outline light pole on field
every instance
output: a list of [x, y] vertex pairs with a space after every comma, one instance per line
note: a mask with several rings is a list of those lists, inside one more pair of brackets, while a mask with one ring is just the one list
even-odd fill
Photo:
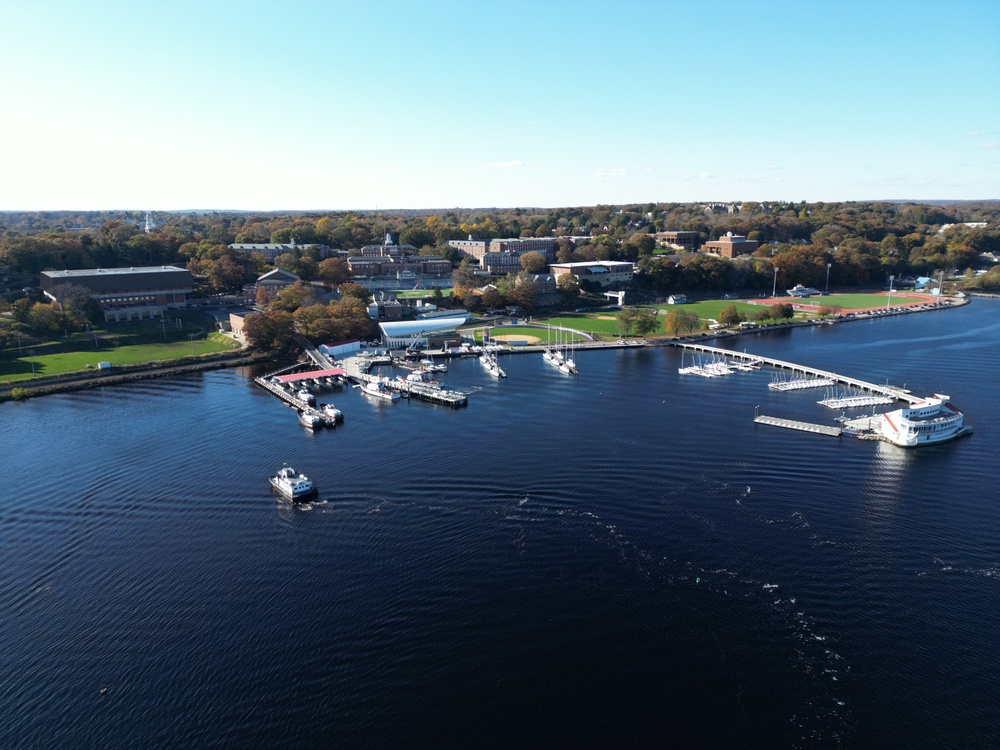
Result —
[[775, 266], [774, 271], [774, 280], [772, 294], [772, 298], [776, 298], [776, 285], [778, 272], [778, 268], [779, 267]]
[[891, 307], [891, 297], [893, 289], [894, 275], [890, 275], [889, 279], [890, 283], [888, 295], [887, 309]]
[[827, 263], [826, 266], [827, 271], [826, 276], [826, 282], [825, 295], [828, 295], [829, 291], [829, 280], [830, 270], [832, 266], [832, 263]]

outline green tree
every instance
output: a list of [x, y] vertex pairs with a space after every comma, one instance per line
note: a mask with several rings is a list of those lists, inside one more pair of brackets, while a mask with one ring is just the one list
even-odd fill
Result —
[[623, 336], [628, 336], [636, 322], [638, 317], [638, 310], [633, 307], [626, 307], [618, 312], [616, 316], [620, 333]]
[[794, 317], [794, 309], [793, 305], [786, 303], [780, 303], [770, 306], [770, 317], [775, 320], [790, 319]]
[[730, 305], [725, 307], [720, 311], [718, 321], [721, 325], [729, 327], [737, 325], [745, 320], [744, 316], [740, 313], [735, 305]]
[[556, 283], [558, 289], [562, 294], [571, 299], [575, 299], [579, 297], [580, 293], [580, 286], [578, 278], [570, 273], [564, 273], [557, 276]]
[[675, 307], [668, 312], [664, 320], [664, 330], [671, 335], [688, 334], [701, 327], [701, 322], [697, 315], [690, 311]]
[[339, 290], [342, 298], [352, 297], [358, 300], [366, 306], [372, 298], [372, 296], [368, 289], [362, 285], [348, 282], [340, 285]]
[[640, 308], [637, 313], [634, 324], [634, 328], [637, 336], [644, 337], [650, 333], [657, 330], [659, 323], [658, 315], [656, 309], [646, 308]]

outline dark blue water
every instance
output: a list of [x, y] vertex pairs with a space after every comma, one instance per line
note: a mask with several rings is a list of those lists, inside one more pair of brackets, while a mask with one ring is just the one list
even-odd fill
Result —
[[[1000, 743], [1000, 499], [995, 472], [1000, 430], [1000, 303], [979, 300], [960, 310], [730, 339], [729, 346], [952, 397], [976, 428], [973, 437], [913, 451], [753, 425], [753, 411], [830, 423], [836, 414], [814, 403], [823, 392], [771, 393], [768, 370], [711, 380], [677, 374], [682, 354], [672, 349], [580, 352], [580, 377], [564, 377], [533, 354], [507, 357], [507, 381], [491, 382], [475, 360], [453, 362], [446, 383], [481, 388], [462, 411], [410, 402], [373, 403], [351, 390], [332, 395], [347, 421], [335, 430], [310, 435], [276, 399], [252, 385], [250, 371], [225, 371], [0, 405], [0, 453], [7, 478], [0, 519], [0, 748], [163, 747], [997, 747]], [[321, 503], [293, 510], [270, 496], [266, 476], [288, 460], [321, 486]]]

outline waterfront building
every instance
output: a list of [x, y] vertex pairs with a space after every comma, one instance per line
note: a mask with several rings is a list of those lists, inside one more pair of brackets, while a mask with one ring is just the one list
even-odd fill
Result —
[[708, 254], [712, 254], [731, 259], [738, 256], [751, 254], [759, 248], [759, 242], [752, 240], [748, 240], [745, 236], [735, 235], [730, 232], [717, 240], [707, 242], [701, 247], [701, 251]]
[[580, 281], [595, 282], [603, 287], [621, 284], [626, 284], [632, 281], [635, 269], [635, 263], [621, 261], [594, 261], [590, 262], [559, 263], [550, 265], [550, 270], [556, 279], [563, 274], [570, 273]]
[[467, 322], [469, 316], [465, 314], [436, 318], [427, 318], [410, 321], [386, 322], [379, 324], [385, 347], [392, 349], [416, 346], [442, 345], [462, 342], [456, 329]]
[[185, 306], [187, 297], [193, 290], [193, 277], [189, 270], [173, 266], [157, 266], [153, 267], [140, 267], [54, 271], [43, 271], [40, 275], [40, 286], [44, 294], [53, 301], [59, 301], [59, 286], [70, 284], [87, 288], [103, 313], [105, 321], [123, 321], [149, 319], [162, 316], [165, 309]]

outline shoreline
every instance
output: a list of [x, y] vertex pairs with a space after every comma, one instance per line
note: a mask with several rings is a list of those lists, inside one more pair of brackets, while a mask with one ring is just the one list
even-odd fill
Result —
[[[86, 372], [4, 383], [0, 384], [0, 402], [23, 400], [58, 393], [120, 385], [139, 380], [145, 380], [181, 374], [242, 366], [273, 361], [269, 355], [240, 353], [236, 354], [205, 355], [197, 361], [187, 362], [181, 360], [130, 366], [112, 374], [102, 375], [97, 372]], [[971, 303], [971, 297], [950, 299], [939, 307], [928, 309], [912, 309], [904, 306], [893, 308], [890, 313], [873, 314], [869, 312], [856, 313], [851, 319], [844, 315], [820, 319], [766, 324], [743, 329], [727, 329], [694, 333], [681, 336], [664, 335], [620, 344], [615, 341], [578, 342], [577, 347], [583, 349], [596, 349], [670, 346], [676, 342], [695, 341], [703, 342], [723, 338], [783, 329], [847, 323], [879, 317], [939, 311], [958, 308]], [[544, 349], [543, 344], [528, 344], [521, 346], [508, 346], [504, 354], [535, 353]], [[436, 356], [446, 353], [423, 352], [427, 355]], [[16, 388], [20, 391], [17, 397], [13, 394]], [[527, 327], [522, 323], [515, 327]]]

